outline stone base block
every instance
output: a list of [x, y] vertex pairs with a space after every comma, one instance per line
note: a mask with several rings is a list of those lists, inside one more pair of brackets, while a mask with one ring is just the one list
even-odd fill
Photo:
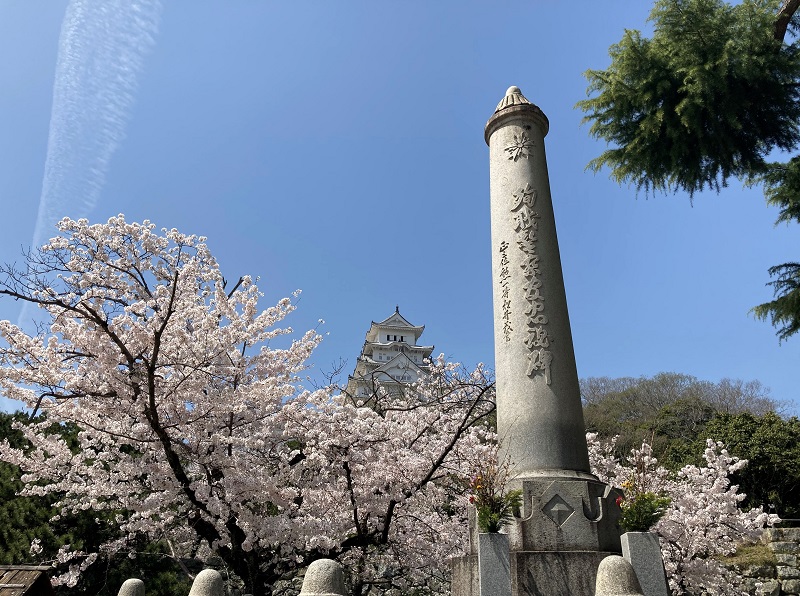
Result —
[[617, 522], [621, 514], [617, 499], [623, 493], [612, 487], [596, 480], [542, 477], [516, 480], [523, 493], [523, 507], [514, 523], [508, 526], [512, 551], [526, 552], [531, 551], [590, 551], [611, 552], [617, 554], [621, 553], [620, 532]]
[[[510, 552], [511, 596], [594, 596], [597, 570], [601, 560], [609, 555], [619, 553], [605, 552], [573, 551], [556, 552], [550, 551], [526, 552]], [[478, 556], [468, 555], [454, 559], [452, 566], [453, 574], [451, 588], [451, 596], [479, 596]]]

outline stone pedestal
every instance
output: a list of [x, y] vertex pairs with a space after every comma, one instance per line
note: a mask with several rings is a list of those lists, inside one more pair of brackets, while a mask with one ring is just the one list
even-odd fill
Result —
[[205, 569], [196, 575], [189, 592], [189, 596], [223, 596], [225, 591], [223, 578], [219, 572], [213, 569]]
[[[594, 596], [595, 585], [598, 566], [605, 557], [617, 553], [593, 551], [578, 551], [550, 552], [510, 552], [511, 594], [522, 596]], [[450, 592], [454, 596], [478, 596], [480, 592], [478, 561], [477, 555], [468, 555], [454, 559], [452, 567], [453, 575]]]
[[[597, 566], [608, 555], [621, 553], [620, 537], [617, 524], [620, 512], [615, 500], [621, 492], [596, 480], [583, 480], [571, 478], [541, 478], [517, 480], [511, 488], [523, 488], [523, 503], [521, 511], [507, 527], [510, 551], [509, 566], [511, 581], [511, 593], [515, 596], [594, 596]], [[452, 596], [486, 596], [479, 581], [478, 548], [482, 535], [477, 534], [474, 514], [470, 518], [470, 555], [454, 560]]]
[[330, 559], [320, 559], [311, 563], [306, 572], [302, 586], [300, 596], [346, 596], [347, 592], [345, 586], [343, 568], [338, 562]]
[[145, 589], [144, 582], [139, 579], [133, 578], [125, 581], [122, 585], [118, 593], [118, 596], [145, 596]]

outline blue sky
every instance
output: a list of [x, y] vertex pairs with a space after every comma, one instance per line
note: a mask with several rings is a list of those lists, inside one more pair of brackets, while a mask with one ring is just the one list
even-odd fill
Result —
[[[766, 207], [761, 193], [734, 181], [722, 193], [704, 192], [691, 205], [686, 195], [646, 197], [583, 169], [604, 147], [590, 138], [574, 104], [585, 96], [584, 70], [608, 66], [608, 46], [619, 40], [625, 28], [646, 28], [647, 2], [464, 1], [216, 2], [164, 2], [154, 40], [134, 77], [133, 104], [126, 106], [97, 199], [90, 204], [66, 191], [58, 199], [62, 214], [101, 222], [116, 214], [206, 236], [228, 279], [244, 274], [260, 276], [266, 305], [300, 287], [304, 293], [290, 323], [299, 332], [324, 319], [327, 338], [314, 357], [314, 375], [342, 357], [352, 368], [371, 320], [385, 319], [397, 305], [411, 323], [427, 325], [422, 340], [467, 365], [493, 361], [489, 226], [488, 155], [482, 128], [509, 85], [517, 85], [551, 120], [546, 148], [579, 375], [584, 376], [637, 376], [672, 370], [714, 381], [724, 377], [761, 380], [777, 399], [800, 402], [800, 337], [779, 345], [773, 329], [747, 313], [752, 306], [771, 298], [766, 268], [800, 256], [799, 228], [773, 225], [777, 212]], [[51, 0], [47, 3], [7, 2], [0, 5], [0, 229], [0, 262], [15, 261], [32, 242], [45, 171], [60, 34], [67, 1]], [[18, 319], [19, 304], [0, 299], [0, 318]], [[90, 49], [107, 39], [84, 39]]]

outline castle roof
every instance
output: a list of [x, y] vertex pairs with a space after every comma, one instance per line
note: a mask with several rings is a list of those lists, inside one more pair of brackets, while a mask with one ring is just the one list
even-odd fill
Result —
[[410, 332], [417, 338], [423, 333], [425, 326], [414, 326], [400, 314], [399, 307], [396, 307], [396, 311], [391, 315], [382, 321], [378, 322], [372, 321], [369, 331], [367, 332], [366, 339], [369, 342], [377, 342], [381, 329], [389, 329], [396, 331]]

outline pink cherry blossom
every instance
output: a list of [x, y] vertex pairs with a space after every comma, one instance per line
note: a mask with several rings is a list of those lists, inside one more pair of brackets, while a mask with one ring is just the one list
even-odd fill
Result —
[[641, 489], [669, 496], [671, 502], [665, 514], [652, 529], [659, 537], [670, 588], [675, 595], [708, 593], [724, 596], [742, 595], [741, 576], [723, 566], [717, 557], [733, 553], [739, 544], [757, 540], [765, 527], [778, 521], [777, 516], [766, 514], [760, 507], [743, 512], [738, 505], [746, 496], [738, 492], [738, 486], [730, 484], [729, 475], [745, 466], [747, 462], [731, 456], [722, 444], [709, 439], [704, 454], [705, 464], [701, 467], [688, 465], [675, 474], [663, 468], [652, 455], [652, 448], [646, 443], [632, 452], [624, 463], [615, 457], [613, 441], [605, 442], [598, 440], [597, 435], [589, 432], [587, 439], [592, 469], [601, 480], [620, 487], [633, 478]]
[[[58, 224], [60, 235], [31, 255], [25, 266], [0, 268], [0, 294], [33, 303], [42, 309], [45, 324], [32, 336], [8, 321], [0, 321], [0, 392], [47, 418], [19, 427], [32, 447], [14, 450], [6, 441], [0, 444], [0, 458], [23, 468], [24, 495], [58, 494], [56, 517], [90, 509], [117, 529], [97, 554], [63, 548], [52, 561], [63, 571], [59, 581], [71, 586], [99, 554], [129, 553], [136, 538], [164, 541], [176, 556], [217, 554], [254, 595], [268, 594], [270, 583], [322, 556], [336, 557], [350, 568], [357, 586], [422, 584], [445, 585], [448, 558], [462, 550], [466, 531], [464, 487], [480, 459], [490, 456], [492, 436], [480, 422], [494, 409], [493, 386], [482, 366], [468, 373], [440, 358], [431, 364], [429, 376], [400, 393], [379, 388], [367, 408], [332, 387], [303, 388], [301, 376], [321, 337], [314, 329], [296, 337], [282, 322], [295, 308], [291, 297], [265, 309], [259, 305], [261, 294], [250, 276], [227, 281], [202, 238], [167, 229], [158, 234], [152, 222], [127, 223], [121, 215], [99, 225], [65, 219]], [[79, 427], [79, 450], [74, 451], [49, 427], [66, 421]]]

